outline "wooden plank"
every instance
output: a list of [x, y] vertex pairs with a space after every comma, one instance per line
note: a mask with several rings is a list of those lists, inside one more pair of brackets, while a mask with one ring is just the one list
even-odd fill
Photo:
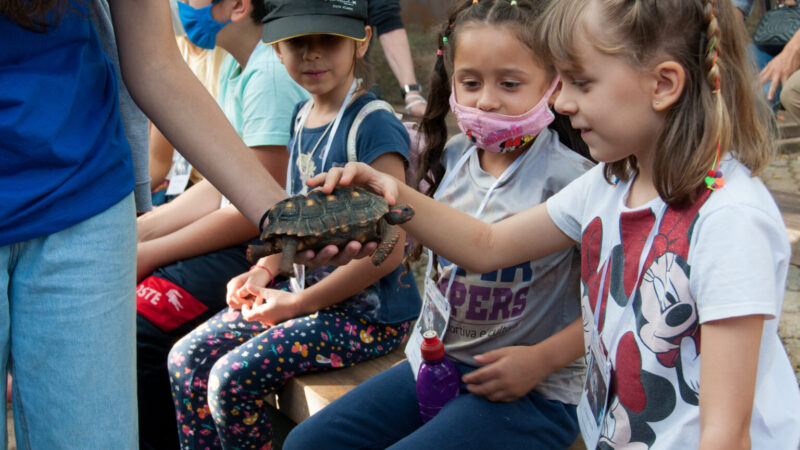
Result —
[[386, 355], [378, 358], [360, 363], [352, 367], [296, 376], [290, 379], [284, 387], [277, 392], [274, 399], [266, 399], [271, 403], [281, 412], [296, 423], [301, 422], [311, 415], [317, 412], [336, 399], [348, 392], [356, 386], [405, 358], [402, 347]]

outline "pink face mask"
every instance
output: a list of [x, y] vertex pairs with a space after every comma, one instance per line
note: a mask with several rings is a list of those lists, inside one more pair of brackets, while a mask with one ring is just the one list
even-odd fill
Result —
[[540, 101], [526, 113], [514, 116], [500, 114], [483, 111], [477, 108], [459, 105], [456, 101], [454, 87], [450, 99], [450, 105], [459, 127], [472, 141], [479, 148], [492, 153], [505, 153], [521, 148], [530, 142], [546, 127], [556, 119], [547, 102], [557, 86], [560, 79], [557, 75]]

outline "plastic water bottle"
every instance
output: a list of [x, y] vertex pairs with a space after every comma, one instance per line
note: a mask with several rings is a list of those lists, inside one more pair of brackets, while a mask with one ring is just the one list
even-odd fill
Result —
[[420, 413], [423, 423], [433, 418], [445, 404], [458, 395], [459, 387], [459, 374], [453, 362], [445, 357], [444, 347], [441, 341], [437, 336], [435, 331], [426, 331], [423, 335], [424, 340], [421, 346], [422, 361], [418, 374], [416, 388]]

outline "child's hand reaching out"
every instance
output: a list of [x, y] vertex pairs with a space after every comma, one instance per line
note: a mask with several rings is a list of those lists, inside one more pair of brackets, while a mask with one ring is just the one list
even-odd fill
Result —
[[482, 396], [493, 402], [513, 402], [528, 393], [552, 371], [549, 365], [539, 357], [540, 355], [535, 346], [508, 346], [474, 356], [475, 360], [484, 366], [463, 376], [462, 381], [467, 385], [467, 389], [473, 394]]
[[399, 185], [400, 181], [393, 177], [377, 170], [366, 164], [361, 162], [349, 162], [342, 168], [332, 168], [329, 172], [320, 174], [308, 180], [307, 185], [312, 188], [321, 186], [322, 192], [329, 193], [338, 185], [346, 186], [355, 185], [361, 186], [375, 193], [384, 197], [390, 205], [395, 205], [399, 190]]

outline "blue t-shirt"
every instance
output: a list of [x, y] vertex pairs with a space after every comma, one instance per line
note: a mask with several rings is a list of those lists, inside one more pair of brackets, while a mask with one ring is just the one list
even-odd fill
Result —
[[[385, 276], [366, 291], [366, 295], [357, 295], [341, 304], [342, 307], [366, 318], [381, 323], [395, 323], [416, 318], [421, 307], [421, 299], [411, 272], [400, 278], [405, 268], [401, 265], [391, 273]], [[388, 111], [378, 110], [366, 116], [359, 126], [356, 141], [356, 160], [369, 164], [384, 153], [396, 153], [406, 160], [408, 159], [410, 140], [407, 132], [401, 122]], [[356, 99], [345, 111], [333, 140], [325, 165], [322, 168], [322, 154], [327, 141], [323, 138], [314, 154], [313, 160], [317, 168], [316, 173], [320, 173], [334, 167], [344, 166], [347, 162], [346, 142], [350, 127], [360, 109], [367, 103], [377, 98], [371, 93], [367, 93]], [[296, 116], [304, 101], [296, 105], [292, 117], [292, 137], [288, 145], [292, 155], [289, 162], [293, 181], [293, 194], [299, 193], [302, 188], [299, 172], [296, 165], [297, 153], [296, 142], [297, 132], [294, 128]], [[305, 127], [302, 131], [302, 153], [308, 154], [320, 138], [328, 125], [315, 128]], [[376, 295], [370, 295], [369, 291], [374, 291]]]
[[118, 86], [114, 67], [103, 51], [86, 5], [73, 1], [64, 12], [57, 26], [45, 33], [37, 33], [22, 28], [0, 14], [0, 35], [5, 43], [0, 46], [0, 245], [8, 245], [63, 230], [110, 207], [132, 192], [134, 184], [131, 150], [125, 137], [119, 109]]

